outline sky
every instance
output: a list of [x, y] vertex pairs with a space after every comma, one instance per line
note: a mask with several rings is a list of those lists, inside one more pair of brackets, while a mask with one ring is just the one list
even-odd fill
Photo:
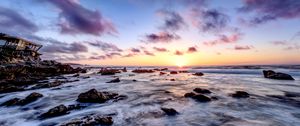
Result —
[[95, 65], [119, 65], [142, 66], [191, 66], [214, 65], [236, 65], [281, 64], [300, 64], [300, 0], [0, 0], [0, 32], [24, 38], [43, 45], [40, 51], [44, 60], [55, 60], [67, 63], [75, 63]]

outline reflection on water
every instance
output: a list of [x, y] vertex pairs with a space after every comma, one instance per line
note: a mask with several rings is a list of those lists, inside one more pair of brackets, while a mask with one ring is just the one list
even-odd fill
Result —
[[[115, 125], [176, 125], [180, 126], [185, 125], [212, 125], [263, 125], [278, 126], [285, 125], [296, 126], [300, 124], [300, 99], [299, 95], [288, 99], [282, 99], [269, 96], [273, 95], [278, 95], [283, 96], [286, 92], [300, 93], [300, 77], [299, 70], [288, 69], [282, 69], [282, 72], [287, 72], [294, 76], [295, 81], [283, 81], [266, 79], [262, 77], [261, 69], [253, 69], [249, 70], [245, 69], [187, 69], [192, 72], [202, 71], [205, 75], [201, 77], [191, 75], [191, 73], [182, 73], [171, 75], [165, 75], [159, 76], [159, 72], [140, 74], [135, 74], [135, 76], [129, 76], [132, 72], [123, 73], [116, 75], [121, 78], [121, 83], [104, 83], [114, 78], [113, 76], [102, 76], [93, 73], [97, 71], [95, 69], [86, 74], [91, 77], [86, 79], [80, 79], [80, 81], [64, 84], [58, 87], [53, 88], [33, 90], [6, 94], [1, 94], [0, 103], [15, 97], [23, 98], [32, 92], [39, 92], [45, 96], [41, 99], [25, 106], [5, 107], [1, 107], [0, 112], [0, 125], [14, 125], [18, 126], [25, 125], [49, 125], [62, 123], [72, 119], [82, 117], [91, 114], [112, 115]], [[89, 106], [81, 110], [73, 111], [67, 115], [44, 120], [38, 120], [37, 116], [51, 108], [61, 104], [69, 105], [78, 103], [76, 101], [78, 94], [93, 88], [102, 91], [107, 91], [116, 92], [122, 95], [128, 95], [127, 99], [114, 102], [109, 102], [102, 104], [85, 104]], [[200, 103], [182, 96], [186, 93], [191, 92], [195, 87], [200, 87], [208, 89], [214, 92], [208, 96], [216, 96], [218, 100], [207, 103]], [[252, 97], [245, 99], [233, 99], [227, 95], [237, 90], [247, 91]], [[160, 109], [162, 107], [168, 107], [176, 109], [181, 114], [174, 116], [165, 116]], [[170, 81], [170, 79], [175, 79], [175, 81]], [[135, 78], [136, 82], [132, 81]]]

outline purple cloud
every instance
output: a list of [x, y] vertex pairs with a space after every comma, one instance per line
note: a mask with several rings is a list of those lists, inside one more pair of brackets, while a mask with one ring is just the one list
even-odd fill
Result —
[[233, 48], [236, 50], [250, 50], [254, 48], [253, 46], [241, 46], [237, 45]]
[[101, 55], [99, 56], [93, 56], [89, 57], [89, 59], [94, 60], [105, 60], [106, 58], [106, 56]]
[[146, 50], [144, 50], [144, 54], [147, 55], [151, 56], [155, 56], [155, 54]]
[[157, 11], [158, 15], [163, 17], [164, 19], [164, 23], [162, 27], [162, 29], [166, 30], [175, 31], [179, 30], [186, 25], [183, 18], [176, 12], [172, 11], [162, 10]]
[[200, 29], [200, 31], [207, 32], [219, 32], [223, 30], [223, 29], [227, 27], [228, 22], [230, 21], [229, 16], [215, 9], [209, 9], [205, 10], [200, 8], [192, 8], [190, 11], [190, 17], [192, 24], [196, 27]]
[[270, 21], [278, 19], [287, 19], [300, 18], [300, 1], [298, 0], [244, 0], [243, 4], [245, 4], [238, 10], [241, 12], [255, 12], [256, 14], [256, 16], [251, 19], [250, 22], [252, 24], [261, 24]]
[[171, 42], [171, 41], [180, 39], [180, 36], [179, 36], [175, 34], [171, 34], [167, 32], [161, 32], [157, 34], [154, 33], [146, 35], [146, 42], [153, 43], [166, 43]]
[[176, 50], [174, 54], [175, 55], [179, 55], [177, 56], [184, 55], [184, 53], [180, 51]]
[[122, 52], [123, 50], [118, 47], [117, 46], [113, 44], [100, 41], [97, 41], [93, 42], [87, 42], [89, 45], [99, 48], [103, 51], [111, 51]]
[[141, 51], [140, 50], [136, 48], [132, 48], [131, 51], [131, 52], [136, 53], [140, 53]]
[[[1, 31], [4, 32], [10, 31], [17, 32], [23, 32], [32, 33], [38, 31], [38, 27], [32, 22], [30, 21], [26, 18], [17, 12], [13, 10], [8, 8], [0, 7], [0, 27]], [[1, 30], [6, 30], [4, 31]]]
[[72, 44], [64, 43], [52, 43], [51, 45], [47, 45], [41, 49], [42, 52], [49, 53], [64, 53], [68, 54], [77, 53], [84, 52], [88, 52], [88, 48], [84, 45], [80, 43], [70, 43]]
[[194, 47], [189, 47], [187, 52], [190, 53], [194, 53], [198, 51], [196, 46], [192, 46]]
[[289, 44], [285, 41], [272, 41], [271, 43], [275, 45], [286, 45]]
[[84, 34], [101, 35], [105, 33], [111, 34], [113, 33], [117, 33], [117, 31], [112, 23], [106, 19], [102, 17], [101, 13], [98, 11], [93, 11], [86, 8], [79, 4], [79, 2], [75, 2], [74, 0], [46, 0], [50, 3], [51, 3], [61, 10], [60, 14], [59, 15], [59, 25], [61, 29], [61, 33], [70, 34]]
[[210, 41], [206, 41], [202, 43], [205, 45], [210, 46], [214, 46], [220, 44], [236, 43], [237, 41], [241, 39], [241, 34], [235, 33], [237, 34], [228, 35], [230, 36], [226, 35], [220, 35], [219, 34], [218, 39]]
[[169, 51], [165, 48], [153, 47], [154, 50], [160, 52], [167, 52]]

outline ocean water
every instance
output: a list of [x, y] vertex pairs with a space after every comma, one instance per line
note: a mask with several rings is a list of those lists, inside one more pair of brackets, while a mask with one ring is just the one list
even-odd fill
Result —
[[[72, 77], [72, 75], [64, 75], [70, 79], [79, 79], [79, 81], [64, 84], [57, 87], [32, 90], [4, 94], [0, 94], [0, 103], [16, 97], [23, 98], [34, 91], [45, 95], [38, 100], [25, 106], [0, 107], [0, 125], [9, 126], [28, 126], [57, 125], [68, 122], [72, 119], [86, 116], [92, 114], [109, 115], [113, 118], [115, 126], [143, 125], [144, 126], [248, 126], [300, 126], [300, 69], [292, 69], [278, 68], [273, 70], [290, 74], [296, 79], [295, 81], [275, 80], [263, 78], [262, 69], [237, 69], [207, 68], [203, 69], [187, 68], [190, 73], [181, 73], [173, 75], [164, 75], [160, 76], [158, 72], [153, 73], [135, 74], [130, 71], [134, 68], [129, 68], [128, 72], [114, 75], [116, 76], [102, 76], [95, 73], [100, 69], [91, 69], [87, 74], [81, 74], [81, 76], [91, 76], [86, 79]], [[77, 104], [76, 100], [78, 95], [93, 88], [102, 91], [109, 91], [128, 96], [129, 98], [115, 102], [109, 101], [102, 104], [82, 104], [89, 106], [83, 109], [71, 111], [71, 113], [66, 115], [43, 120], [36, 119], [39, 115], [58, 105], [62, 104], [66, 105]], [[182, 97], [185, 93], [190, 92], [196, 87], [205, 88], [213, 92], [212, 94], [208, 94], [208, 96], [216, 96], [218, 100], [205, 103], [201, 103], [191, 99]], [[250, 94], [250, 97], [245, 99], [236, 99], [229, 96], [229, 94], [239, 90], [245, 91]], [[175, 116], [167, 116], [159, 109], [162, 107], [174, 108], [180, 113]], [[115, 78], [120, 77], [121, 83], [104, 83]], [[205, 76], [193, 76], [191, 72], [203, 72]], [[285, 93], [294, 93], [295, 97], [285, 97]], [[175, 81], [170, 81], [170, 79], [175, 79]], [[136, 82], [132, 81], [135, 78]]]

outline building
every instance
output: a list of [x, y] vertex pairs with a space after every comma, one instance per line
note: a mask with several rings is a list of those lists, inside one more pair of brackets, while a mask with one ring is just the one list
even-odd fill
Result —
[[34, 60], [39, 59], [40, 53], [38, 53], [39, 49], [43, 46], [42, 45], [20, 38], [12, 36], [10, 36], [6, 34], [0, 33], [0, 54], [3, 55], [8, 55], [14, 57], [21, 58], [19, 57], [25, 58], [29, 58], [32, 60]]

